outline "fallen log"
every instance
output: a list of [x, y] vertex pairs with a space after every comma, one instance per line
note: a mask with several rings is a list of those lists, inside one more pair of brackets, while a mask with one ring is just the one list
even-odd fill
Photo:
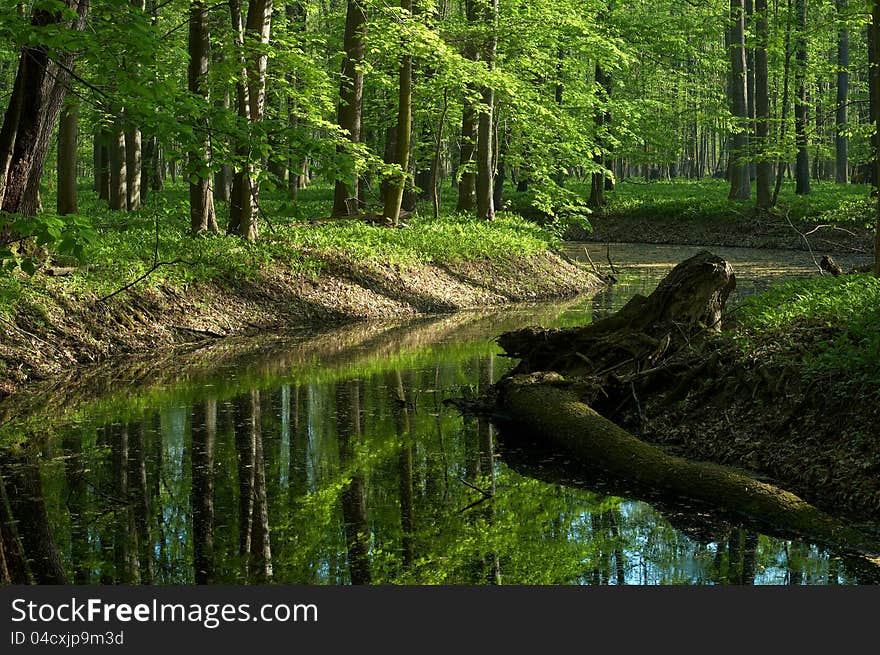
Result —
[[880, 542], [826, 514], [792, 493], [720, 465], [693, 461], [667, 454], [659, 448], [638, 439], [581, 402], [578, 388], [553, 372], [507, 377], [496, 386], [498, 404], [502, 413], [519, 429], [527, 430], [547, 442], [564, 449], [579, 459], [612, 475], [627, 478], [665, 494], [707, 502], [725, 511], [743, 516], [762, 525], [792, 533], [839, 553], [863, 557], [880, 567]]

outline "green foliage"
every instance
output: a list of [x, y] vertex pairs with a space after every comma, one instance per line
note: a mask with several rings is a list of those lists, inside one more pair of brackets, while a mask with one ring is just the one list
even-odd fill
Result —
[[[608, 206], [602, 212], [609, 217], [622, 216], [643, 218], [647, 222], [659, 218], [687, 221], [712, 221], [738, 220], [755, 213], [753, 208], [740, 202], [727, 200], [729, 185], [725, 180], [711, 179], [696, 180], [676, 179], [672, 181], [647, 182], [638, 178], [632, 178], [617, 184], [615, 190], [607, 193]], [[773, 211], [774, 215], [781, 218], [787, 216], [794, 221], [811, 221], [863, 228], [871, 226], [873, 205], [868, 185], [840, 185], [828, 182], [814, 182], [812, 193], [805, 196], [795, 195], [793, 183], [783, 185], [778, 205]], [[588, 184], [573, 186], [582, 194], [589, 194]]]
[[818, 376], [831, 378], [840, 377], [876, 389], [880, 382], [880, 280], [868, 274], [856, 274], [837, 277], [825, 276], [783, 283], [760, 295], [750, 297], [736, 310], [738, 333], [745, 339], [744, 346], [751, 351], [772, 348], [778, 341], [782, 356], [798, 361], [806, 378]]

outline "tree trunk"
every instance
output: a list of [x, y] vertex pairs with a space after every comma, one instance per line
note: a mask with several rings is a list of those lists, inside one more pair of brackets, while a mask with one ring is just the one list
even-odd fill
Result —
[[124, 134], [121, 124], [118, 120], [110, 134], [110, 138], [108, 146], [109, 152], [109, 173], [110, 181], [108, 207], [112, 210], [127, 210], [127, 174], [126, 165], [127, 161]]
[[361, 439], [360, 383], [355, 379], [345, 382], [339, 382], [337, 389], [337, 402], [339, 453], [339, 460], [342, 470], [350, 473], [350, 483], [343, 488], [341, 500], [351, 585], [369, 585], [372, 579], [370, 555], [370, 540], [371, 534], [366, 505], [366, 482], [364, 473], [356, 463], [356, 447]]
[[[779, 144], [784, 145], [787, 129], [787, 115], [789, 102], [790, 90], [791, 46], [791, 16], [792, 0], [787, 0], [786, 27], [784, 41], [783, 86], [783, 92], [780, 107], [780, 119]], [[777, 166], [776, 177], [771, 206], [776, 206], [787, 166], [787, 161], [778, 161]]]
[[[386, 221], [395, 226], [398, 225], [406, 181], [409, 170], [412, 133], [412, 97], [413, 75], [413, 59], [411, 54], [405, 54], [402, 61], [399, 79], [399, 96], [396, 145], [397, 149], [395, 162], [401, 169], [398, 177], [390, 181], [384, 201], [384, 210], [383, 215]], [[411, 15], [413, 7], [412, 0], [401, 0], [401, 7], [406, 15]]]
[[[845, 184], [849, 183], [848, 161], [848, 107], [849, 75], [849, 31], [846, 23], [842, 22], [839, 27], [838, 38], [837, 67], [836, 122], [835, 134], [836, 154], [835, 168], [837, 184]], [[847, 9], [847, 0], [837, 0], [837, 6], [838, 20], [845, 20]]]
[[[197, 128], [202, 135], [200, 144], [189, 153], [188, 168], [191, 228], [192, 235], [209, 232], [219, 233], [213, 200], [211, 164], [211, 145], [207, 115], [201, 113], [196, 122]], [[204, 0], [193, 0], [190, 6], [189, 29], [189, 47], [188, 86], [189, 92], [204, 101], [204, 113], [210, 100], [209, 95], [208, 71], [210, 58], [208, 10]]]
[[[605, 206], [606, 172], [600, 171], [591, 174], [591, 191], [589, 203], [591, 207], [597, 208]], [[610, 100], [611, 86], [611, 78], [605, 72], [598, 61], [595, 66], [595, 79], [597, 87], [596, 93], [602, 103], [606, 103]], [[606, 109], [597, 112], [594, 119], [599, 136], [597, 142], [600, 147], [602, 146], [602, 133], [605, 127], [606, 120], [609, 115]], [[594, 157], [594, 162], [601, 166], [605, 165], [603, 153], [598, 151]]]
[[[0, 130], [0, 209], [9, 214], [35, 212], [42, 168], [67, 88], [67, 75], [57, 63], [51, 59], [47, 46], [38, 43], [23, 48], [3, 126]], [[66, 0], [65, 6], [74, 12], [75, 18], [63, 26], [68, 29], [82, 30], [89, 4], [89, 0]], [[32, 14], [31, 25], [36, 28], [43, 28], [61, 23], [63, 17], [60, 11], [37, 9]], [[73, 53], [62, 53], [59, 61], [68, 67], [74, 62]], [[0, 241], [10, 238], [8, 225], [4, 219]], [[31, 189], [31, 207], [22, 207], [29, 184]]]
[[57, 152], [57, 175], [58, 179], [57, 198], [57, 214], [62, 215], [73, 214], [77, 213], [77, 153], [78, 131], [78, 103], [68, 100], [62, 112], [59, 128]]
[[730, 0], [730, 16], [731, 26], [729, 51], [731, 64], [730, 81], [730, 98], [731, 112], [737, 122], [736, 129], [732, 136], [732, 147], [730, 152], [729, 179], [731, 186], [729, 196], [730, 200], [746, 201], [750, 199], [751, 189], [749, 166], [747, 161], [749, 144], [748, 127], [748, 107], [747, 66], [745, 42], [745, 21], [744, 0]]
[[[477, 217], [483, 220], [495, 220], [494, 196], [494, 188], [495, 164], [493, 156], [494, 150], [494, 138], [493, 128], [494, 124], [495, 90], [490, 86], [485, 86], [481, 91], [484, 108], [479, 117], [476, 157], [477, 173], [476, 185], [477, 203]], [[499, 0], [489, 0], [485, 8], [484, 21], [489, 32], [482, 53], [483, 58], [489, 70], [495, 69], [497, 46], [497, 28]]]
[[755, 78], [755, 134], [756, 138], [755, 149], [757, 160], [756, 170], [757, 204], [758, 209], [769, 210], [772, 206], [772, 164], [768, 156], [770, 129], [769, 77], [768, 56], [769, 22], [767, 12], [767, 0], [755, 0], [756, 19]]
[[810, 175], [807, 128], [808, 122], [808, 115], [806, 77], [807, 60], [806, 19], [806, 0], [795, 0], [798, 28], [795, 60], [796, 64], [795, 71], [797, 94], [795, 100], [795, 127], [797, 147], [796, 170], [796, 194], [805, 195], [810, 193]]
[[670, 455], [659, 448], [638, 439], [584, 404], [558, 374], [541, 373], [509, 378], [498, 385], [500, 406], [516, 428], [564, 449], [578, 459], [611, 475], [631, 480], [643, 487], [674, 496], [703, 501], [729, 512], [745, 516], [774, 531], [781, 530], [796, 534], [806, 534], [811, 541], [841, 552], [863, 556], [880, 566], [880, 552], [876, 540], [841, 523], [791, 493], [719, 465], [693, 461]]
[[[872, 22], [869, 28], [871, 36], [872, 51], [870, 59], [872, 63], [869, 76], [871, 88], [873, 92], [870, 99], [871, 103], [871, 118], [875, 132], [872, 142], [873, 148], [873, 184], [876, 191], [880, 185], [880, 51], [880, 10], [880, 0], [875, 0], [872, 12]], [[874, 274], [880, 278], [880, 192], [876, 192], [876, 200], [875, 254]]]
[[[366, 15], [364, 5], [356, 0], [349, 0], [347, 5], [342, 72], [340, 87], [340, 99], [337, 115], [339, 127], [348, 133], [347, 139], [353, 143], [359, 143], [361, 139], [363, 93], [363, 76], [362, 67], [365, 56], [364, 32], [366, 23]], [[355, 170], [346, 171], [348, 180], [338, 179], [335, 185], [332, 215], [338, 217], [353, 215], [359, 213], [356, 200], [359, 196], [358, 177]], [[340, 145], [337, 151], [340, 156], [346, 157], [346, 148]]]
[[139, 128], [127, 129], [124, 136], [125, 146], [127, 180], [126, 189], [128, 211], [136, 211], [140, 209], [142, 202], [141, 186], [142, 174], [142, 136]]

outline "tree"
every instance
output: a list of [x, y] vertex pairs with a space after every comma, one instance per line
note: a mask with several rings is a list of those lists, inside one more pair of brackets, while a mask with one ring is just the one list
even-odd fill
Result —
[[207, 77], [210, 58], [209, 49], [209, 30], [208, 11], [205, 0], [193, 0], [190, 6], [189, 31], [189, 45], [188, 90], [204, 103], [197, 109], [202, 115], [196, 118], [196, 129], [201, 132], [197, 146], [189, 155], [189, 169], [190, 225], [193, 235], [210, 231], [215, 233], [219, 232], [215, 212], [211, 179], [211, 146], [208, 122], [204, 115], [209, 103], [209, 86]]
[[757, 208], [765, 210], [772, 208], [772, 164], [768, 156], [771, 117], [770, 106], [768, 56], [769, 24], [767, 0], [755, 0], [755, 18], [756, 36], [755, 59], [755, 148], [757, 159], [756, 170]]
[[[481, 92], [483, 105], [478, 120], [476, 159], [477, 174], [476, 179], [476, 194], [477, 216], [484, 220], [493, 220], [495, 216], [494, 195], [495, 162], [494, 157], [494, 132], [495, 90], [490, 82], [484, 85]], [[488, 0], [485, 7], [483, 18], [485, 33], [482, 57], [489, 71], [495, 69], [498, 44], [497, 28], [499, 4], [498, 0]]]
[[846, 20], [847, 0], [836, 0], [836, 6], [839, 24], [838, 32], [836, 115], [836, 128], [835, 132], [836, 156], [835, 167], [837, 184], [845, 184], [849, 182], [848, 159], [848, 148], [849, 140], [847, 135], [848, 127], [849, 62], [849, 32]]
[[744, 0], [730, 0], [730, 41], [729, 46], [731, 67], [730, 72], [730, 93], [731, 113], [736, 121], [735, 130], [732, 136], [732, 148], [730, 153], [729, 176], [731, 186], [729, 195], [729, 199], [744, 201], [750, 199], [751, 189], [749, 166], [747, 162], [749, 145], [748, 130], [746, 126], [749, 118], [748, 105], [747, 70], [745, 40], [745, 11]]
[[[349, 0], [347, 4], [344, 43], [344, 50], [337, 116], [338, 124], [353, 144], [361, 141], [363, 93], [363, 65], [365, 57], [364, 33], [366, 22], [366, 14], [363, 4], [357, 0]], [[357, 214], [358, 182], [357, 173], [346, 170], [347, 179], [336, 179], [332, 215], [338, 217]], [[341, 156], [347, 151], [340, 145], [337, 151]]]
[[58, 186], [57, 195], [57, 211], [59, 215], [73, 214], [77, 213], [77, 154], [78, 132], [78, 102], [67, 99], [62, 111], [58, 134], [57, 159]]
[[[407, 52], [402, 58], [400, 74], [396, 145], [396, 158], [395, 163], [400, 167], [400, 174], [388, 184], [384, 205], [384, 216], [385, 220], [396, 226], [399, 220], [405, 185], [409, 169], [412, 132], [412, 99], [413, 77], [413, 56]], [[413, 0], [401, 0], [401, 7], [405, 13], [411, 16], [413, 8]]]
[[807, 29], [806, 14], [806, 0], [795, 0], [798, 30], [796, 42], [795, 66], [795, 85], [797, 89], [795, 101], [795, 134], [797, 146], [797, 151], [795, 175], [796, 179], [796, 194], [801, 195], [810, 194], [809, 142], [807, 133], [808, 117], [808, 104], [806, 79], [808, 58], [806, 33]]
[[[53, 131], [58, 118], [67, 88], [67, 71], [75, 58], [73, 52], [68, 50], [56, 61], [50, 53], [49, 39], [53, 29], [62, 26], [62, 31], [80, 31], [84, 25], [90, 0], [65, 0], [63, 7], [67, 10], [39, 8], [34, 9], [30, 23], [36, 37], [33, 42], [22, 48], [14, 84], [0, 132], [0, 210], [10, 214], [23, 213], [30, 215], [36, 214], [36, 202], [23, 206], [27, 186], [35, 187], [32, 180], [36, 179], [38, 184]], [[3, 230], [0, 241], [8, 240], [10, 236], [8, 224], [3, 218]], [[71, 13], [75, 18], [64, 21]]]

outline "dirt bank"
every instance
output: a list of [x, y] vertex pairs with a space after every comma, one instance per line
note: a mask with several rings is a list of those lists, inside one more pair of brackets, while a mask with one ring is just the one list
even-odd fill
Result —
[[280, 266], [269, 269], [253, 281], [225, 280], [192, 283], [185, 288], [139, 286], [104, 303], [73, 295], [63, 278], [48, 281], [40, 304], [18, 303], [12, 320], [0, 320], [0, 398], [14, 392], [30, 382], [60, 375], [80, 367], [129, 354], [140, 354], [204, 340], [277, 331], [308, 325], [324, 325], [368, 318], [395, 318], [569, 296], [597, 289], [600, 283], [586, 270], [549, 252], [529, 257], [421, 265], [410, 268], [369, 263], [358, 264], [338, 258], [328, 262], [324, 272], [316, 277], [294, 274]]

